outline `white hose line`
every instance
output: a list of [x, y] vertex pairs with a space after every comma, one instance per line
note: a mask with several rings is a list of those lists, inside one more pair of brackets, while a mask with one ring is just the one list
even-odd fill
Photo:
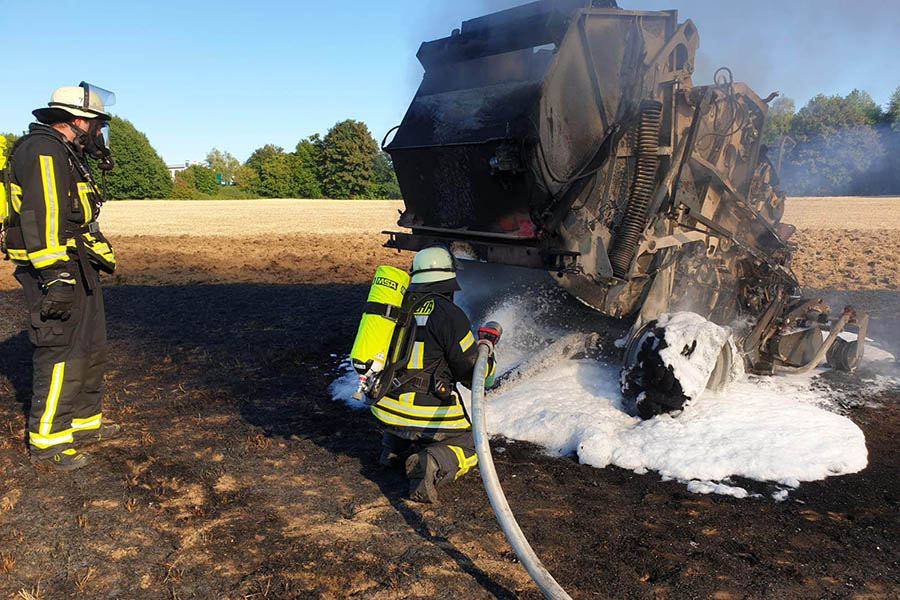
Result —
[[478, 358], [474, 369], [471, 401], [474, 435], [478, 464], [484, 485], [494, 512], [503, 531], [519, 560], [545, 597], [550, 600], [572, 600], [570, 596], [561, 588], [541, 562], [527, 541], [516, 521], [497, 478], [488, 440], [484, 409], [484, 383], [490, 351], [486, 345], [478, 344]]

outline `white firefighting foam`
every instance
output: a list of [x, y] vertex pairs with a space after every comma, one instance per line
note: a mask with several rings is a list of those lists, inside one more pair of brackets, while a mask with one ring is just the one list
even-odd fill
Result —
[[[732, 356], [738, 357], [737, 349], [733, 344], [730, 328], [720, 326], [691, 311], [660, 315], [657, 320], [657, 325], [665, 328], [665, 339], [667, 346], [658, 353], [665, 364], [670, 366], [681, 385], [683, 392], [689, 400], [686, 404], [702, 395], [722, 349], [725, 344], [732, 344]], [[739, 380], [744, 374], [742, 361], [736, 360], [732, 363], [728, 379], [729, 383]]]
[[[849, 419], [833, 411], [838, 407], [814, 382], [817, 372], [799, 376], [747, 376], [721, 392], [704, 391], [678, 416], [663, 415], [644, 421], [629, 414], [618, 386], [620, 364], [587, 359], [564, 359], [550, 354], [544, 365], [529, 365], [528, 376], [515, 378], [489, 394], [486, 416], [489, 433], [535, 443], [558, 455], [577, 455], [580, 462], [601, 468], [611, 464], [638, 472], [655, 471], [665, 479], [682, 480], [691, 492], [728, 494], [740, 498], [754, 495], [729, 480], [733, 475], [773, 483], [771, 494], [779, 502], [787, 497], [786, 491], [801, 482], [861, 471], [868, 464], [864, 433]], [[497, 351], [499, 372], [512, 369], [566, 333], [564, 327], [538, 324], [554, 306], [539, 292], [504, 299], [485, 311], [479, 311], [463, 298], [456, 299], [474, 316], [483, 315], [479, 321], [498, 320], [506, 329]], [[331, 390], [335, 398], [347, 400], [355, 388], [356, 377], [351, 371], [333, 382]], [[892, 355], [871, 346], [866, 351], [866, 361], [893, 361]], [[896, 378], [889, 385], [900, 384]]]

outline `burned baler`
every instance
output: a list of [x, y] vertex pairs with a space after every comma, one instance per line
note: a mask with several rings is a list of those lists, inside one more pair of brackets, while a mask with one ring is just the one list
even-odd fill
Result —
[[[447, 243], [456, 254], [484, 261], [544, 269], [556, 274], [561, 285], [585, 303], [610, 316], [635, 318], [636, 327], [669, 310], [688, 309], [723, 325], [748, 316], [741, 340], [752, 340], [749, 362], [765, 371], [778, 363], [796, 367], [811, 361], [821, 345], [810, 342], [787, 344], [794, 352], [782, 351], [776, 335], [797, 295], [798, 284], [790, 269], [792, 227], [780, 223], [784, 199], [760, 140], [768, 106], [748, 86], [733, 81], [729, 70], [720, 68], [712, 85], [692, 86], [691, 75], [699, 38], [692, 21], [678, 22], [677, 11], [633, 11], [618, 9], [613, 0], [543, 0], [466, 21], [448, 37], [422, 44], [417, 56], [425, 69], [423, 80], [387, 151], [391, 154], [406, 206], [398, 224], [412, 232], [389, 232], [388, 247], [415, 250], [435, 242]], [[796, 334], [800, 321], [783, 326]]]

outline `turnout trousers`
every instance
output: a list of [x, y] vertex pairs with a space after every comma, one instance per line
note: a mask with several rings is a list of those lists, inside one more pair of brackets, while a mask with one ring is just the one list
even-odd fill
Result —
[[384, 449], [403, 457], [424, 450], [435, 460], [438, 466], [438, 472], [436, 476], [435, 486], [440, 487], [461, 477], [477, 464], [477, 458], [472, 430], [444, 432], [436, 431], [417, 431], [391, 427], [385, 427], [382, 443]]
[[[104, 308], [97, 269], [90, 264], [79, 270], [82, 276], [76, 285], [75, 299], [69, 318], [64, 321], [44, 319], [40, 315], [43, 296], [37, 271], [31, 267], [19, 266], [14, 273], [23, 289], [28, 313], [28, 334], [33, 347], [33, 380], [31, 406], [28, 421], [29, 445], [32, 455], [38, 458], [45, 458], [77, 446], [79, 440], [95, 435], [101, 424], [101, 389], [107, 361], [107, 340]], [[93, 292], [88, 292], [84, 282], [87, 277]]]

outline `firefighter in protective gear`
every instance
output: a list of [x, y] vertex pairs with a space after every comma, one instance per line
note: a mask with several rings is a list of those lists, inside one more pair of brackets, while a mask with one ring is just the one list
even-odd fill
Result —
[[15, 276], [24, 291], [33, 355], [33, 392], [28, 423], [29, 445], [33, 462], [47, 462], [61, 471], [79, 468], [87, 463], [90, 457], [79, 449], [87, 444], [117, 436], [120, 430], [119, 424], [102, 422], [101, 389], [107, 357], [106, 325], [98, 272], [113, 272], [116, 262], [112, 248], [100, 232], [97, 220], [102, 200], [85, 155], [99, 159], [101, 168], [111, 168], [112, 164], [104, 130], [111, 116], [105, 111], [115, 96], [86, 83], [55, 89], [47, 107], [32, 111], [39, 122], [29, 126], [29, 133], [17, 141], [10, 154], [5, 177], [10, 209], [6, 230], [6, 254], [17, 265]]
[[[400, 465], [404, 458], [411, 500], [425, 502], [436, 502], [438, 488], [462, 476], [478, 463], [470, 421], [456, 387], [457, 382], [470, 387], [474, 367], [477, 357], [476, 342], [470, 321], [462, 310], [453, 303], [453, 293], [459, 290], [454, 259], [446, 247], [434, 246], [418, 251], [412, 262], [410, 287], [406, 294], [416, 294], [420, 299], [413, 308], [415, 338], [407, 363], [395, 374], [395, 381], [405, 382], [398, 388], [391, 390], [370, 408], [383, 427], [381, 463], [386, 466]], [[488, 366], [488, 376], [493, 377], [494, 363], [492, 356]]]

